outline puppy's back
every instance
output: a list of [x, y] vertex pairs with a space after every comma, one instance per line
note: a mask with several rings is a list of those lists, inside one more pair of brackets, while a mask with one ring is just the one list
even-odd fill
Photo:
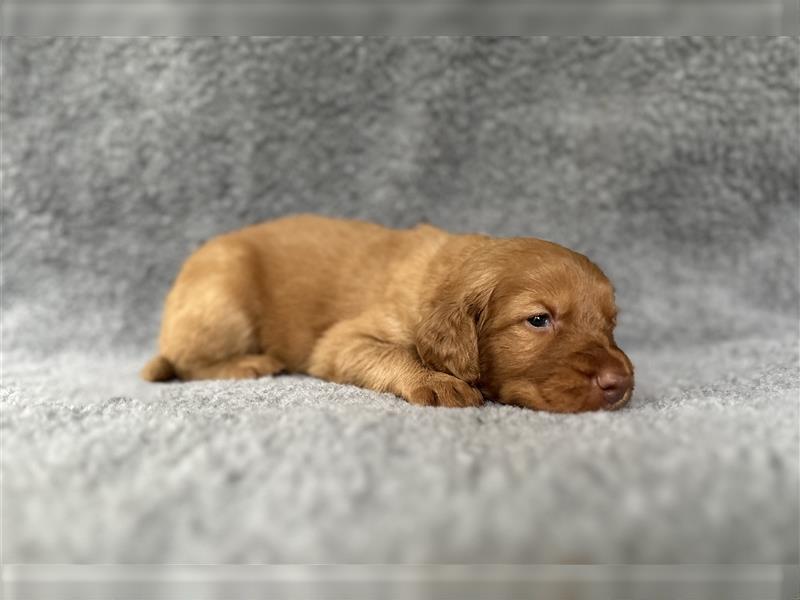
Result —
[[263, 305], [260, 321], [261, 336], [273, 346], [286, 349], [286, 360], [293, 368], [302, 369], [317, 339], [334, 323], [356, 316], [368, 308], [384, 301], [401, 266], [423, 246], [433, 243], [433, 238], [448, 235], [432, 227], [407, 230], [398, 230], [367, 222], [303, 214], [270, 221], [222, 236], [217, 240], [228, 243], [245, 243], [254, 250], [258, 259], [260, 294]]

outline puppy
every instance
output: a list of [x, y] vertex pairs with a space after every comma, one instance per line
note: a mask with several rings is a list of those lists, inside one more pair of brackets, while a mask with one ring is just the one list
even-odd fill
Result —
[[267, 222], [213, 238], [187, 259], [166, 299], [158, 353], [142, 370], [144, 380], [254, 378], [282, 372], [306, 373], [323, 379], [395, 394], [414, 404], [457, 407], [481, 405], [484, 398], [539, 410], [566, 412], [619, 408], [629, 400], [633, 387], [633, 366], [612, 338], [617, 313], [612, 285], [600, 269], [584, 256], [559, 245], [533, 238], [498, 239], [482, 235], [455, 235], [427, 225], [399, 231], [366, 222], [302, 215]]

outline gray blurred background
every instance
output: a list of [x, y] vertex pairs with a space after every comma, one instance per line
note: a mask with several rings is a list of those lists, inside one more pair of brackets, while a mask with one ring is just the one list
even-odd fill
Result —
[[6, 0], [0, 7], [0, 33], [10, 35], [193, 35], [247, 34], [290, 35], [306, 34], [333, 35], [374, 34], [387, 35], [577, 35], [759, 35], [798, 34], [800, 30], [800, 5], [794, 0], [633, 0], [449, 0], [445, 2], [428, 2], [421, 0], [299, 0], [289, 3], [278, 0], [202, 0], [190, 3], [179, 0], [151, 0], [144, 2], [117, 0]]
[[[798, 559], [798, 287], [799, 263], [798, 38], [566, 38], [283, 38], [87, 39], [3, 39], [2, 117], [3, 549], [10, 562], [223, 562], [796, 563]], [[183, 259], [203, 241], [220, 232], [301, 210], [367, 219], [397, 227], [426, 221], [451, 230], [545, 237], [585, 253], [602, 266], [616, 285], [621, 312], [617, 338], [637, 366], [637, 391], [630, 407], [619, 413], [559, 416], [494, 405], [461, 411], [420, 410], [393, 397], [295, 376], [236, 383], [208, 382], [156, 386], [137, 381], [135, 374], [154, 349], [163, 298]]]

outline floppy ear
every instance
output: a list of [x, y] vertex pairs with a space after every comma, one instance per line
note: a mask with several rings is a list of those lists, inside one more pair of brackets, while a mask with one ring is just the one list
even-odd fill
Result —
[[478, 328], [492, 291], [487, 281], [476, 281], [469, 283], [450, 279], [441, 285], [423, 307], [423, 314], [416, 333], [416, 349], [422, 361], [435, 370], [448, 373], [469, 383], [477, 382], [480, 374], [478, 340]]

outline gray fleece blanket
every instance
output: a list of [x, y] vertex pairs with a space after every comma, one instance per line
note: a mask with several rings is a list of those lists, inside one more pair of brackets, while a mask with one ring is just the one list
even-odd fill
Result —
[[[2, 549], [4, 562], [403, 562], [798, 563], [798, 161], [798, 39], [267, 39], [5, 39], [2, 43]], [[392, 396], [293, 375], [245, 382], [145, 384], [135, 374], [155, 348], [161, 302], [184, 256], [213, 234], [268, 218], [300, 211], [363, 218], [399, 227], [425, 221], [453, 230], [544, 237], [589, 254], [615, 282], [621, 311], [618, 340], [637, 366], [637, 389], [631, 406], [617, 413], [555, 415], [496, 405], [460, 410], [413, 407]]]

